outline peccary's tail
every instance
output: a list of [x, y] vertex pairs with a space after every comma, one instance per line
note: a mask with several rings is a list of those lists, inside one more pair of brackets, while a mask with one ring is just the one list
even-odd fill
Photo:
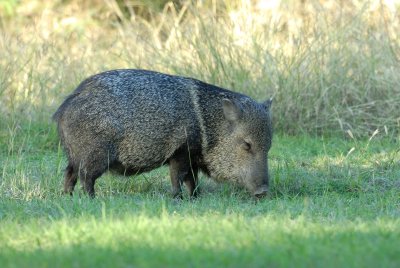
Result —
[[77, 95], [79, 95], [73, 93], [64, 100], [64, 101], [54, 114], [53, 113], [52, 119], [57, 122], [59, 121], [67, 107], [68, 107], [73, 98]]
[[62, 120], [63, 115], [70, 105], [73, 100], [79, 93], [78, 94], [74, 92], [75, 93], [73, 93], [67, 97], [61, 105], [53, 115], [52, 118], [57, 124], [57, 128], [61, 144], [66, 150], [66, 152], [68, 159], [72, 159], [70, 157], [70, 153], [68, 149], [68, 146], [66, 146], [65, 139], [65, 134], [62, 126], [63, 118]]
[[69, 105], [70, 105], [71, 101], [83, 91], [92, 83], [96, 81], [96, 75], [95, 75], [88, 78], [79, 84], [79, 85], [72, 94], [67, 97], [55, 113], [53, 114], [52, 119], [57, 122], [60, 120], [64, 112]]

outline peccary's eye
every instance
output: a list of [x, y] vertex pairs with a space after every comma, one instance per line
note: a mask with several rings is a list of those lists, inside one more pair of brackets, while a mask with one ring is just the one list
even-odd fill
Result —
[[251, 149], [251, 144], [248, 142], [244, 141], [242, 145], [242, 148], [247, 151], [250, 151]]

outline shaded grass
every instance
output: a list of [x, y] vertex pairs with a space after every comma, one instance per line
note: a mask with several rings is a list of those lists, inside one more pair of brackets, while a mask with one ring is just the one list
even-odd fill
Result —
[[[73, 220], [65, 219], [43, 223], [39, 225], [20, 226], [20, 230], [9, 247], [3, 247], [0, 256], [4, 263], [15, 267], [26, 265], [27, 261], [36, 266], [46, 265], [63, 267], [72, 265], [79, 266], [114, 266], [121, 267], [129, 265], [148, 266], [213, 266], [217, 265], [265, 267], [265, 265], [288, 266], [296, 264], [302, 267], [321, 266], [337, 267], [337, 265], [351, 267], [365, 266], [370, 267], [378, 263], [386, 267], [395, 267], [398, 263], [398, 240], [400, 233], [397, 220], [364, 221], [317, 224], [302, 217], [276, 217], [265, 214], [250, 218], [234, 213], [219, 215], [209, 213], [205, 216], [190, 217], [162, 212], [159, 216], [151, 217], [142, 215], [113, 218], [109, 215], [99, 219], [82, 217]], [[16, 251], [16, 245], [21, 249]], [[335, 257], [335, 263], [330, 261]]]
[[313, 203], [298, 197], [266, 200], [259, 203], [225, 198], [202, 197], [194, 202], [175, 202], [171, 199], [114, 197], [91, 200], [83, 198], [59, 198], [48, 201], [32, 200], [25, 203], [2, 204], [2, 208], [14, 208], [10, 216], [3, 217], [0, 231], [1, 245], [0, 260], [4, 267], [39, 266], [63, 267], [78, 266], [122, 267], [130, 265], [144, 267], [187, 266], [206, 267], [219, 265], [261, 267], [268, 265], [283, 267], [294, 266], [307, 267], [311, 266], [346, 267], [373, 267], [379, 264], [385, 267], [396, 267], [399, 263], [399, 207], [391, 202], [397, 198], [390, 194], [377, 202], [370, 198], [339, 198], [328, 194], [322, 197], [313, 197]]

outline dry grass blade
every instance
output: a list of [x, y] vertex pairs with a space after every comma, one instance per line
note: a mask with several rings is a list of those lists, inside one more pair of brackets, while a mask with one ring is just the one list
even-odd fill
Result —
[[357, 1], [338, 2], [329, 0], [318, 3], [290, 1], [185, 1], [123, 1], [107, 0], [105, 6], [102, 1], [92, 0], [84, 4], [78, 1], [58, 2], [22, 1], [10, 6], [12, 12], [1, 20], [2, 33], [0, 37], [0, 109], [3, 114], [11, 116], [16, 113], [32, 119], [48, 118], [62, 98], [77, 86], [82, 79], [94, 73], [113, 68], [143, 68], [190, 76], [245, 93], [257, 99], [275, 98], [274, 113], [275, 129], [289, 133], [335, 133], [351, 130], [354, 135], [369, 136], [376, 128], [384, 128], [391, 133], [399, 131], [400, 85], [400, 64], [398, 60], [400, 21], [396, 13], [398, 4], [385, 1], [378, 3], [361, 3]]

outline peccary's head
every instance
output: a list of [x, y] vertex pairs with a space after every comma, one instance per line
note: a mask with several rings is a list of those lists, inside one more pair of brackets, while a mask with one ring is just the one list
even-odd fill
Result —
[[234, 181], [248, 189], [255, 197], [262, 197], [267, 193], [269, 181], [267, 153], [270, 149], [272, 140], [272, 129], [270, 107], [272, 103], [272, 98], [262, 103], [257, 103], [251, 99], [237, 100], [223, 99], [221, 104], [223, 113], [223, 121], [220, 126], [217, 143], [208, 155], [208, 165], [210, 170], [211, 176], [217, 179]]

